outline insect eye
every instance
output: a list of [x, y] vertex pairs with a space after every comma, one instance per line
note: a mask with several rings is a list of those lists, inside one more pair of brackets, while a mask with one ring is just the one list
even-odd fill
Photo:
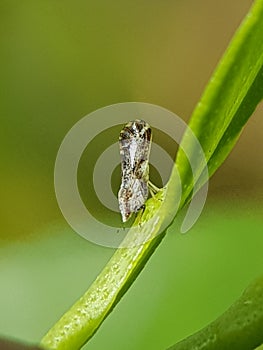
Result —
[[120, 134], [120, 135], [119, 139], [122, 140], [122, 139], [126, 139], [130, 138], [130, 132], [126, 131], [128, 130], [123, 130]]
[[137, 130], [137, 131], [141, 132], [144, 128], [145, 124], [144, 126], [144, 123], [138, 123], [138, 121], [135, 125], [135, 127]]

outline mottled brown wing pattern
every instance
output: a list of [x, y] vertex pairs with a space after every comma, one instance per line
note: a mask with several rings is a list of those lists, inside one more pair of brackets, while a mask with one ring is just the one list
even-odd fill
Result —
[[133, 212], [137, 212], [144, 204], [147, 199], [148, 195], [149, 167], [149, 156], [151, 144], [152, 134], [149, 124], [142, 120], [137, 119], [126, 124], [120, 133], [119, 141], [121, 160], [121, 165], [122, 177], [120, 189], [118, 194], [119, 206], [123, 222], [127, 221]]

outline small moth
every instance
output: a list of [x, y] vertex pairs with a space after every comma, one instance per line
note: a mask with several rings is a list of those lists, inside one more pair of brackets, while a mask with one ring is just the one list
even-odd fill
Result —
[[119, 206], [123, 222], [126, 222], [132, 214], [138, 212], [143, 206], [148, 197], [149, 175], [149, 158], [152, 136], [152, 132], [149, 124], [142, 120], [137, 119], [126, 124], [120, 133], [119, 140], [122, 176], [120, 189], [118, 195]]

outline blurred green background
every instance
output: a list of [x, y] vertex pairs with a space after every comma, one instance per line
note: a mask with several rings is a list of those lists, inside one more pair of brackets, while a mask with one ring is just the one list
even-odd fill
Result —
[[[110, 104], [129, 101], [140, 101], [156, 104], [171, 110], [187, 121], [221, 55], [252, 2], [248, 0], [236, 1], [217, 0], [183, 1], [176, 0], [104, 1], [65, 1], [39, 0], [12, 1], [2, 0], [0, 5], [1, 51], [1, 85], [0, 98], [1, 120], [1, 220], [0, 253], [0, 334], [36, 343], [62, 314], [88, 287], [113, 253], [112, 249], [96, 246], [79, 237], [66, 223], [57, 205], [53, 185], [54, 164], [59, 145], [68, 130], [81, 118], [92, 111]], [[184, 236], [179, 233], [181, 214], [135, 283], [86, 347], [88, 349], [163, 349], [207, 324], [228, 307], [240, 294], [243, 288], [255, 277], [263, 272], [262, 235], [263, 164], [260, 149], [263, 135], [262, 104], [249, 121], [238, 143], [229, 157], [211, 180], [208, 199], [203, 213], [196, 225]]]

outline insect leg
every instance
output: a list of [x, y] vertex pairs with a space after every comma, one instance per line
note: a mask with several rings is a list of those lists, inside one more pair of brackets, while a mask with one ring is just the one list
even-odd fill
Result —
[[150, 181], [148, 181], [148, 187], [152, 197], [160, 191], [161, 190]]

